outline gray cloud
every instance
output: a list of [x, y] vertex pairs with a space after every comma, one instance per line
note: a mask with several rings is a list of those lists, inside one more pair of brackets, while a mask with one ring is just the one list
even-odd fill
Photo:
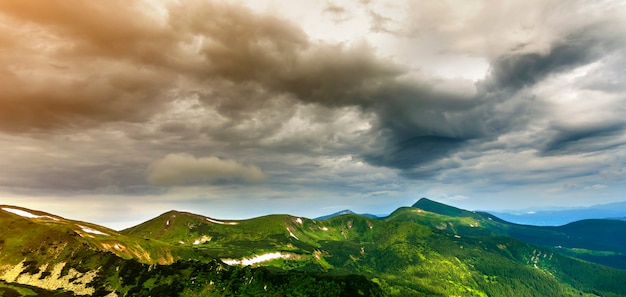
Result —
[[[621, 180], [620, 168], [602, 169], [608, 163], [596, 155], [612, 153], [623, 147], [624, 51], [623, 20], [608, 7], [576, 1], [520, 1], [508, 5], [485, 2], [451, 5], [443, 3], [412, 1], [405, 10], [372, 0], [339, 25], [359, 25], [379, 33], [343, 42], [321, 41], [294, 22], [249, 9], [240, 4], [214, 1], [178, 1], [159, 8], [149, 2], [108, 1], [65, 4], [59, 1], [0, 1], [0, 134], [6, 157], [1, 160], [0, 187], [38, 192], [161, 193], [165, 187], [224, 184], [251, 187], [275, 186], [277, 190], [264, 192], [270, 197], [292, 197], [294, 192], [326, 194], [335, 191], [346, 197], [361, 197], [360, 192], [408, 192], [413, 179], [448, 185], [475, 179], [508, 185], [556, 182], [554, 178], [579, 179], [600, 174], [609, 180]], [[438, 77], [424, 56], [426, 52], [443, 61], [454, 54], [490, 63], [490, 70], [481, 81]], [[602, 104], [585, 113], [581, 100], [568, 100], [568, 91]], [[273, 177], [257, 185], [240, 181], [258, 181], [265, 175]], [[335, 14], [342, 17], [349, 13], [335, 7]], [[398, 10], [417, 12], [413, 14], [397, 14]], [[594, 179], [586, 184], [605, 184]], [[330, 12], [319, 8], [319, 16]]]
[[459, 150], [466, 142], [460, 139], [438, 136], [417, 136], [396, 144], [396, 146], [387, 149], [384, 155], [376, 155], [365, 159], [373, 164], [408, 170], [412, 169], [417, 164], [424, 164], [432, 162], [449, 155], [453, 152]]
[[552, 128], [557, 132], [553, 137], [549, 139], [542, 151], [543, 154], [548, 155], [558, 153], [582, 153], [597, 152], [617, 147], [626, 144], [626, 139], [618, 137], [624, 134], [624, 130], [626, 127], [626, 123], [613, 123], [607, 122], [605, 123], [588, 124], [580, 127], [557, 126]]
[[[49, 90], [52, 86], [41, 86], [41, 95], [34, 94], [30, 100], [31, 109], [20, 113], [16, 101], [5, 100], [6, 126], [30, 124], [28, 119], [40, 119], [30, 125], [37, 127], [52, 126], [56, 123], [70, 125], [78, 119], [84, 122], [93, 121], [145, 120], [160, 110], [168, 98], [159, 98], [158, 93], [167, 94], [176, 87], [193, 86], [183, 94], [199, 96], [201, 102], [216, 109], [226, 119], [219, 128], [206, 130], [211, 137], [237, 143], [254, 143], [271, 136], [279, 131], [282, 123], [294, 116], [296, 104], [318, 104], [331, 108], [355, 107], [377, 116], [376, 134], [383, 143], [381, 152], [362, 154], [372, 164], [407, 170], [447, 156], [461, 149], [468, 140], [495, 137], [525, 123], [524, 117], [532, 111], [532, 101], [518, 94], [522, 88], [532, 85], [547, 76], [593, 60], [614, 49], [619, 42], [608, 40], [606, 25], [592, 24], [553, 42], [546, 52], [510, 52], [494, 58], [489, 76], [477, 85], [478, 90], [473, 93], [459, 93], [452, 84], [438, 89], [436, 78], [407, 78], [409, 70], [377, 56], [372, 48], [365, 44], [350, 46], [312, 43], [294, 24], [229, 4], [190, 1], [169, 6], [167, 19], [159, 19], [141, 11], [147, 8], [136, 4], [128, 7], [116, 2], [108, 5], [88, 4], [78, 7], [51, 4], [45, 12], [28, 9], [27, 2], [2, 6], [4, 14], [44, 26], [54, 34], [80, 42], [71, 51], [79, 56], [99, 56], [105, 62], [129, 60], [131, 67], [148, 67], [148, 73], [125, 75], [113, 68], [100, 81], [92, 78], [81, 88], [71, 81], [56, 83], [54, 89], [57, 94], [54, 100], [39, 99], [56, 95]], [[140, 15], [140, 18], [123, 18], [114, 26], [109, 26], [107, 15]], [[59, 61], [79, 62], [62, 55], [65, 49], [49, 54]], [[171, 72], [185, 75], [183, 85], [164, 73]], [[7, 78], [7, 87], [27, 83], [13, 75], [13, 80]], [[89, 18], [74, 16], [75, 10], [88, 11]], [[28, 96], [22, 91], [15, 90], [15, 97]], [[113, 104], [103, 104], [105, 98], [113, 98]], [[93, 71], [89, 69], [77, 69], [77, 73]], [[168, 125], [163, 130], [183, 127]]]
[[621, 49], [625, 40], [620, 40], [619, 36], [606, 36], [606, 32], [610, 32], [612, 24], [593, 24], [578, 31], [569, 33], [568, 35], [552, 44], [547, 53], [541, 53], [507, 54], [496, 59], [492, 65], [490, 76], [484, 83], [485, 87], [499, 89], [505, 88], [518, 89], [534, 84], [548, 75], [561, 72], [574, 67], [585, 64], [603, 57], [608, 53]]
[[147, 180], [152, 184], [165, 186], [198, 184], [222, 181], [233, 181], [258, 182], [266, 179], [267, 175], [254, 165], [245, 165], [233, 160], [227, 160], [214, 157], [207, 157], [197, 158], [192, 155], [183, 153], [177, 154], [170, 154], [163, 158], [155, 161], [149, 166]]

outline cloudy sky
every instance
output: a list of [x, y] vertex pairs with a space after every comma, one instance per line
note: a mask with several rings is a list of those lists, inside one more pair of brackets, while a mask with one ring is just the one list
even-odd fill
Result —
[[121, 229], [171, 209], [184, 210], [219, 218], [246, 218], [275, 212], [314, 217], [348, 208], [358, 212], [382, 214], [425, 197], [468, 209], [498, 210], [580, 206], [626, 200], [626, 5], [621, 1], [408, 1], [356, 0], [144, 1], [0, 0], [0, 204], [19, 205]]

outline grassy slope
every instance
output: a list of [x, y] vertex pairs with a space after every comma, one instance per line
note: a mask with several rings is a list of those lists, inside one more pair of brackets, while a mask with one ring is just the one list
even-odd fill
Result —
[[[305, 292], [312, 296], [323, 294], [330, 296], [381, 295], [380, 288], [389, 296], [575, 296], [594, 293], [605, 296], [626, 296], [626, 271], [612, 269], [563, 256], [551, 250], [531, 245], [511, 238], [494, 236], [498, 220], [471, 212], [453, 210], [452, 217], [413, 208], [401, 208], [385, 220], [377, 220], [355, 215], [345, 215], [322, 221], [317, 221], [285, 215], [273, 215], [228, 223], [188, 213], [170, 212], [132, 228], [119, 232], [82, 222], [45, 219], [26, 219], [0, 210], [0, 222], [4, 228], [0, 229], [0, 266], [7, 264], [15, 265], [24, 259], [27, 273], [36, 274], [47, 261], [61, 261], [80, 271], [98, 270], [98, 276], [90, 284], [99, 290], [94, 295], [103, 296], [114, 289], [121, 294], [169, 296], [274, 295], [282, 296]], [[212, 258], [234, 258], [249, 257], [268, 252], [281, 252], [295, 255], [287, 259], [277, 259], [246, 268], [228, 266]], [[87, 234], [78, 226], [88, 227], [109, 235]], [[115, 244], [138, 248], [133, 252], [130, 248], [118, 250]], [[160, 259], [170, 259], [162, 265], [155, 265]], [[470, 231], [482, 236], [465, 236]], [[40, 216], [46, 214], [27, 210]]]
[[[112, 230], [87, 223], [67, 220], [44, 213], [11, 206], [10, 208], [26, 211], [33, 215], [45, 216], [40, 218], [26, 218], [0, 209], [0, 276], [9, 281], [0, 281], [0, 293], [5, 296], [18, 295], [56, 296], [73, 295], [113, 296], [108, 294], [114, 291], [119, 295], [142, 296], [198, 296], [267, 295], [284, 296], [295, 290], [311, 296], [378, 296], [382, 294], [378, 285], [361, 276], [353, 275], [336, 276], [269, 271], [262, 268], [243, 268], [229, 266], [204, 254], [202, 250], [184, 246], [175, 246], [163, 241], [142, 238], [118, 233]], [[175, 261], [187, 256], [197, 260]], [[94, 230], [108, 235], [93, 234]], [[82, 228], [89, 228], [92, 233], [86, 232]]]
[[560, 252], [585, 260], [626, 270], [626, 239], [623, 235], [626, 228], [626, 222], [615, 220], [584, 220], [557, 227], [548, 227], [521, 225], [507, 222], [487, 213], [466, 211], [425, 199], [422, 199], [411, 207], [400, 208], [389, 216], [386, 220], [405, 221], [411, 221], [429, 225], [442, 230], [456, 234], [479, 236], [508, 236], [527, 242], [550, 248], [556, 249]]
[[[586, 292], [601, 292], [607, 296], [619, 296], [625, 294], [622, 284], [613, 277], [626, 277], [624, 272], [575, 260], [510, 238], [493, 236], [495, 232], [486, 228], [468, 227], [472, 225], [493, 223], [495, 221], [470, 212], [471, 217], [446, 217], [445, 229], [441, 224], [443, 216], [411, 208], [405, 208], [397, 211], [385, 221], [377, 220], [355, 215], [344, 215], [323, 221], [317, 221], [283, 215], [275, 215], [240, 221], [235, 225], [212, 223], [204, 217], [186, 213], [167, 213], [145, 223], [121, 232], [175, 243], [181, 241], [186, 245], [213, 255], [237, 258], [270, 252], [290, 252], [300, 255], [296, 260], [280, 259], [260, 264], [285, 269], [322, 272], [333, 274], [359, 273], [377, 281], [390, 295], [433, 296], [461, 295], [466, 296], [530, 296], [545, 295], [566, 296]], [[484, 237], [457, 237], [445, 231], [452, 228], [466, 228]], [[579, 273], [578, 271], [596, 271], [598, 275], [613, 280], [608, 282]], [[203, 237], [212, 239], [202, 244], [194, 245], [189, 243]]]
[[625, 283], [626, 271], [613, 269], [565, 257], [546, 249], [539, 248], [507, 237], [477, 237], [457, 236], [410, 222], [382, 222], [370, 221], [376, 225], [370, 229], [360, 223], [361, 228], [355, 228], [358, 218], [354, 216], [343, 216], [335, 219], [333, 223], [348, 226], [353, 223], [346, 236], [352, 240], [328, 243], [327, 247], [331, 255], [328, 259], [329, 263], [346, 271], [355, 270], [363, 272], [373, 277], [378, 276], [400, 291], [399, 296], [408, 292], [416, 295], [420, 292], [427, 296], [436, 295], [447, 295], [480, 296], [484, 293], [490, 296], [567, 296], [578, 290], [589, 292], [600, 292], [605, 296], [621, 296], [626, 294]]

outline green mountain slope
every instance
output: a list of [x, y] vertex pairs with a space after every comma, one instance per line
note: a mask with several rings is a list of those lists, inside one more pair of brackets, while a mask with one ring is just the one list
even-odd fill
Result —
[[[304, 271], [337, 275], [356, 273], [364, 275], [378, 283], [389, 296], [562, 296], [575, 296], [582, 293], [600, 292], [606, 296], [620, 296], [626, 293], [625, 284], [619, 277], [626, 277], [626, 271], [612, 269], [563, 256], [551, 250], [531, 245], [511, 238], [495, 236], [495, 232], [485, 228], [477, 228], [475, 224], [492, 222], [487, 215], [461, 211], [454, 214], [471, 214], [469, 218], [444, 216], [414, 208], [401, 208], [384, 221], [351, 214], [343, 215], [320, 221], [283, 215], [273, 215], [241, 221], [223, 221], [187, 213], [169, 212], [147, 222], [123, 231], [122, 233], [188, 246], [223, 259], [227, 263], [238, 264], [243, 263], [293, 271]], [[451, 234], [446, 230], [457, 226], [475, 231], [480, 237]], [[267, 255], [277, 255], [267, 261], [257, 262], [253, 261]], [[440, 225], [444, 217], [448, 220], [444, 228]], [[586, 271], [594, 271], [594, 275], [586, 275]], [[205, 238], [205, 241], [198, 242], [198, 238]]]
[[0, 206], [0, 292], [9, 295], [18, 292], [35, 293], [42, 296], [59, 294], [105, 296], [480, 296], [626, 296], [626, 271], [586, 262], [563, 255], [551, 249], [540, 247], [508, 237], [496, 236], [501, 223], [488, 215], [447, 208], [443, 205], [431, 204], [454, 216], [443, 215], [417, 208], [400, 208], [383, 221], [351, 214], [320, 221], [286, 215], [270, 215], [247, 220], [225, 221], [190, 213], [171, 211], [134, 227], [118, 232], [88, 223], [68, 220], [45, 213], [9, 206]]
[[597, 263], [618, 268], [626, 269], [626, 222], [618, 220], [584, 220], [557, 227], [521, 225], [507, 222], [487, 213], [466, 211], [423, 198], [411, 207], [399, 208], [386, 219], [392, 221], [410, 221], [428, 225], [455, 234], [473, 236], [509, 236], [523, 241], [558, 250], [559, 252]]
[[261, 268], [230, 266], [205, 254], [200, 250], [183, 246], [175, 246], [163, 241], [125, 235], [97, 225], [65, 219], [42, 212], [11, 206], [0, 206], [0, 295], [7, 296], [71, 296], [75, 295], [108, 296], [226, 296], [242, 295], [257, 296], [263, 295], [286, 296], [299, 292], [311, 296], [381, 296], [382, 292], [378, 285], [362, 276], [345, 274], [340, 276], [272, 270]]

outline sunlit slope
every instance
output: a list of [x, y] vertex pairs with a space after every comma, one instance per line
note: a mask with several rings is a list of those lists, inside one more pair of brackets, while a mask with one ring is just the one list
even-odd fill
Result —
[[92, 224], [64, 219], [47, 213], [9, 206], [0, 207], [0, 281], [0, 292], [31, 291], [43, 296], [66, 293], [99, 296], [228, 296], [237, 295], [260, 296], [288, 296], [305, 292], [309, 296], [577, 296], [589, 294], [605, 296], [626, 296], [626, 271], [590, 263], [561, 255], [553, 249], [543, 248], [511, 238], [496, 235], [510, 225], [487, 214], [468, 212], [437, 204], [448, 216], [416, 208], [400, 208], [383, 221], [353, 214], [343, 215], [320, 221], [286, 215], [272, 215], [237, 221], [215, 219], [190, 213], [171, 211], [139, 225], [120, 232]]
[[[346, 239], [342, 232], [342, 228], [338, 228], [329, 221], [318, 221], [287, 215], [269, 215], [246, 220], [220, 220], [185, 212], [170, 211], [139, 225], [120, 231], [124, 234], [166, 242], [174, 245], [190, 247], [203, 250], [210, 254], [224, 258], [243, 257], [271, 251], [278, 252], [311, 253], [320, 247], [319, 240]], [[373, 219], [366, 219], [372, 224]]]
[[455, 234], [478, 236], [509, 236], [530, 243], [552, 248], [576, 257], [597, 263], [618, 268], [626, 268], [626, 221], [612, 220], [584, 220], [557, 227], [521, 225], [507, 222], [487, 213], [466, 211], [426, 199], [421, 199], [411, 207], [404, 207], [397, 210], [388, 217], [387, 221], [410, 221], [426, 225]]
[[548, 249], [538, 247], [511, 238], [494, 236], [484, 237], [471, 237], [452, 234], [422, 225], [409, 222], [366, 221], [373, 225], [354, 223], [365, 219], [355, 216], [341, 216], [331, 220], [334, 226], [342, 226], [347, 240], [322, 242], [329, 255], [325, 261], [340, 271], [359, 271], [379, 278], [382, 284], [391, 286], [390, 291], [398, 290], [403, 294], [421, 294], [425, 296], [446, 295], [477, 296], [557, 296], [575, 295], [581, 293], [601, 292], [603, 296], [621, 296], [626, 294], [626, 271], [618, 270], [565, 257]]
[[174, 261], [173, 248], [161, 243], [147, 241], [140, 238], [124, 235], [114, 230], [90, 223], [70, 220], [43, 212], [12, 206], [0, 206], [0, 222], [2, 226], [0, 230], [0, 237], [2, 241], [4, 253], [0, 254], [0, 260], [9, 257], [15, 257], [14, 253], [8, 253], [8, 251], [17, 251], [21, 254], [36, 257], [40, 256], [45, 257], [52, 253], [58, 257], [67, 257], [81, 250], [90, 250], [108, 252], [125, 259], [135, 259], [140, 262], [151, 264], [170, 264]]
[[42, 212], [11, 206], [0, 206], [0, 296], [15, 296], [145, 296], [289, 296], [297, 292], [311, 296], [382, 296], [379, 286], [362, 276], [354, 275], [325, 275], [284, 271], [270, 271], [264, 268], [230, 266], [205, 254], [203, 250], [184, 246], [175, 246], [163, 241], [124, 235], [113, 230], [89, 223], [69, 220]]
[[[389, 296], [578, 296], [583, 293], [601, 292], [606, 296], [620, 296], [626, 293], [625, 272], [565, 257], [548, 249], [537, 247], [511, 238], [494, 236], [471, 237], [447, 232], [444, 228], [438, 228], [441, 215], [423, 211], [425, 219], [416, 223], [400, 215], [413, 215], [400, 209], [386, 221], [372, 219], [357, 215], [342, 215], [327, 220], [319, 221], [285, 215], [274, 215], [239, 221], [225, 221], [187, 213], [169, 212], [147, 222], [121, 232], [190, 247], [226, 260], [235, 259], [258, 259], [268, 255], [291, 255], [257, 262], [244, 262], [256, 266], [268, 266], [280, 269], [333, 274], [362, 274], [378, 282]], [[483, 235], [492, 235], [491, 231], [478, 228]], [[245, 263], [234, 261], [229, 263]]]

